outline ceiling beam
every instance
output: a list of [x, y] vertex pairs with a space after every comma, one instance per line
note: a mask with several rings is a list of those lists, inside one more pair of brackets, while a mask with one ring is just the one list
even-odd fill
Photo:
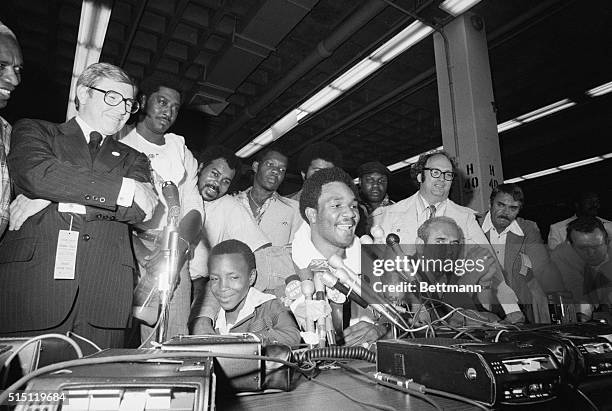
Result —
[[172, 36], [182, 17], [189, 3], [189, 0], [181, 0], [176, 6], [172, 17], [169, 23], [167, 23], [161, 40], [159, 44], [156, 52], [144, 72], [144, 78], [151, 74], [152, 74], [162, 58], [169, 42], [172, 40]]
[[149, 0], [141, 0], [137, 14], [132, 19], [132, 24], [130, 28], [130, 32], [127, 40], [124, 46], [120, 61], [118, 65], [121, 67], [124, 67], [128, 55], [133, 43], [136, 33], [141, 21], [143, 16]]

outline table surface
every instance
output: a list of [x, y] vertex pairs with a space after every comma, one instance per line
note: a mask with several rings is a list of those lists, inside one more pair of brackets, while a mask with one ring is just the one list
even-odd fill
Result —
[[[293, 390], [289, 392], [272, 393], [231, 398], [217, 398], [217, 409], [222, 410], [271, 410], [328, 411], [372, 409], [352, 401], [333, 390], [312, 382], [299, 375], [295, 380]], [[340, 369], [323, 370], [315, 379], [328, 384], [361, 401], [391, 406], [399, 410], [435, 410], [432, 406], [420, 399], [397, 390], [376, 384], [361, 375]], [[444, 398], [431, 396], [445, 410], [473, 410], [478, 408], [467, 404]], [[375, 371], [375, 365], [364, 363], [350, 364], [364, 371]]]

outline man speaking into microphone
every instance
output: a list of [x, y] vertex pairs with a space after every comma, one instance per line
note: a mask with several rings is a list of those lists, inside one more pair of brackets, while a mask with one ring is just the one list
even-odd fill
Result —
[[[300, 212], [307, 224], [303, 224], [296, 234], [292, 244], [292, 257], [299, 270], [305, 270], [314, 259], [328, 259], [333, 256], [338, 256], [349, 269], [357, 273], [361, 272], [361, 246], [359, 240], [354, 234], [359, 218], [356, 189], [350, 176], [340, 168], [335, 167], [317, 171], [305, 181], [300, 200]], [[372, 313], [364, 310], [359, 311], [353, 304], [351, 315], [351, 325], [343, 331], [346, 346], [374, 342], [387, 334], [388, 330], [386, 325], [374, 323]]]

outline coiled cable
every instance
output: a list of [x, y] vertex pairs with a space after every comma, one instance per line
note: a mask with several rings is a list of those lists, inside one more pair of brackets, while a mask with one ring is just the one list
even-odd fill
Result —
[[351, 359], [362, 360], [374, 363], [376, 362], [376, 353], [360, 346], [329, 346], [331, 347], [317, 348], [293, 353], [294, 357], [298, 363], [313, 361], [320, 359]]

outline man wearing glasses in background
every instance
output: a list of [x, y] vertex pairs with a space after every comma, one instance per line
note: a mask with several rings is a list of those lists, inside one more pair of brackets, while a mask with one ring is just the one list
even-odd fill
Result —
[[[445, 151], [436, 151], [421, 156], [411, 169], [411, 173], [419, 185], [419, 191], [410, 197], [393, 205], [383, 208], [383, 214], [379, 218], [380, 224], [385, 234], [395, 233], [399, 236], [403, 251], [407, 255], [414, 255], [418, 228], [427, 220], [434, 217], [444, 216], [452, 218], [463, 232], [465, 244], [479, 245], [473, 249], [472, 258], [480, 257], [494, 258], [494, 254], [484, 233], [475, 218], [475, 211], [469, 208], [458, 205], [448, 198], [452, 183], [455, 177], [454, 166], [450, 156]], [[507, 320], [511, 322], [519, 322], [525, 320], [517, 304], [517, 296], [506, 283], [500, 265], [498, 270], [492, 270], [494, 276], [490, 279], [497, 299], [502, 305]]]
[[158, 199], [150, 183], [149, 160], [145, 155], [109, 137], [123, 127], [130, 114], [138, 111], [139, 105], [134, 99], [134, 87], [127, 73], [111, 64], [97, 63], [88, 67], [78, 79], [76, 94], [77, 116], [62, 125], [38, 120], [22, 120], [16, 123], [12, 135], [12, 145], [8, 160], [16, 194], [21, 195], [12, 209], [9, 229], [0, 245], [0, 328], [3, 336], [21, 336], [72, 331], [91, 340], [102, 348], [123, 346], [124, 331], [131, 309], [134, 261], [130, 245], [129, 224], [150, 220]]

